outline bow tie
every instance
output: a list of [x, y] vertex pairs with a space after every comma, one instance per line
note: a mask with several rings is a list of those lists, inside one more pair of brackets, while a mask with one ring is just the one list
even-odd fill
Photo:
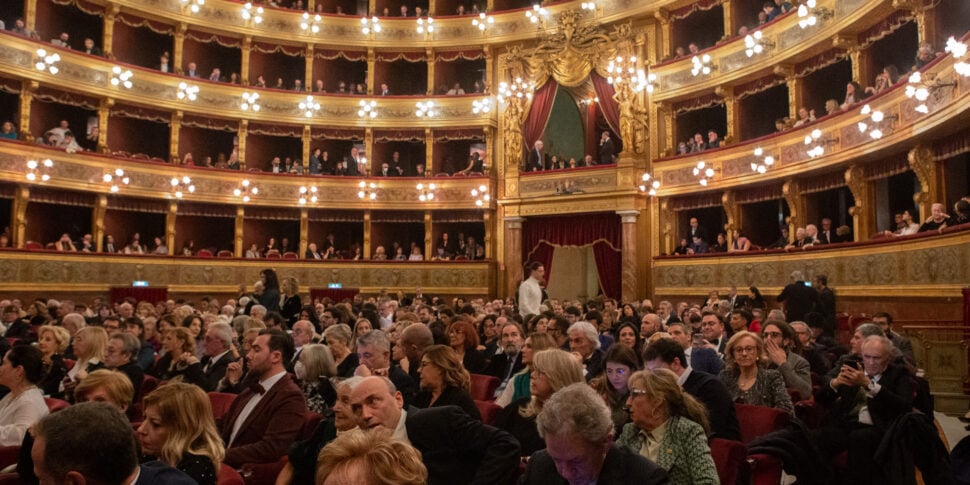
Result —
[[265, 393], [266, 391], [263, 387], [259, 382], [253, 382], [248, 385], [248, 387], [253, 393], [261, 395]]

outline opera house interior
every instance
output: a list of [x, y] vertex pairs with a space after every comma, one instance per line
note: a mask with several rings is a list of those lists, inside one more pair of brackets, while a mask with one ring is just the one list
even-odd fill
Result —
[[837, 296], [838, 334], [847, 343], [855, 325], [882, 311], [894, 315], [894, 330], [912, 340], [916, 366], [925, 373], [939, 411], [962, 415], [970, 404], [970, 67], [970, 4], [964, 0], [778, 0], [675, 0], [284, 0], [246, 3], [233, 0], [11, 0], [2, 3], [0, 40], [0, 298], [89, 300], [99, 297], [194, 301], [204, 296], [223, 299], [248, 291], [264, 267], [297, 280], [310, 298], [423, 292], [449, 300], [515, 299], [533, 261], [544, 265], [547, 297], [562, 300], [706, 302], [711, 291], [745, 295], [755, 286], [771, 308], [795, 272], [812, 282], [821, 274]]

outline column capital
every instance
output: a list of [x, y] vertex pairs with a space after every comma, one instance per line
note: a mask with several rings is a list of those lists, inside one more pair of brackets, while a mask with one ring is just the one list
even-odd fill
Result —
[[640, 210], [620, 210], [614, 212], [621, 217], [622, 224], [633, 224], [637, 222], [637, 219], [640, 214]]
[[507, 217], [503, 219], [506, 224], [507, 228], [512, 229], [522, 229], [522, 224], [526, 219], [522, 217], [515, 216], [511, 217]]

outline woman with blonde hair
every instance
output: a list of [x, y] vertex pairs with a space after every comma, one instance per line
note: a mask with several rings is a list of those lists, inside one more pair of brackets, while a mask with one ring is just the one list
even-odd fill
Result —
[[91, 372], [105, 367], [103, 362], [108, 339], [106, 331], [101, 327], [84, 327], [75, 334], [73, 340], [73, 349], [77, 359], [75, 365], [70, 369], [62, 382], [61, 390], [67, 396], [69, 401], [73, 400], [72, 394], [75, 386]]
[[357, 350], [357, 342], [358, 338], [372, 331], [373, 329], [373, 324], [369, 319], [362, 317], [356, 319], [354, 325], [351, 343], [351, 349], [355, 354]]
[[480, 413], [469, 393], [470, 387], [470, 374], [463, 366], [454, 350], [450, 347], [443, 345], [434, 345], [425, 349], [418, 367], [420, 374], [420, 384], [421, 390], [417, 395], [412, 403], [415, 407], [424, 408], [452, 405], [460, 407], [470, 416], [476, 419], [481, 419]]
[[571, 384], [585, 382], [582, 365], [579, 360], [570, 353], [557, 348], [551, 348], [535, 353], [531, 366], [530, 396], [514, 402], [504, 408], [497, 418], [495, 426], [512, 434], [520, 443], [522, 456], [529, 456], [533, 453], [546, 447], [544, 440], [539, 436], [535, 418], [542, 409], [545, 402], [557, 391]]
[[667, 471], [672, 485], [710, 484], [715, 485], [719, 483], [716, 466], [711, 455], [707, 436], [710, 431], [706, 407], [682, 390], [675, 375], [671, 370], [661, 368], [636, 372], [628, 380], [630, 392], [627, 402], [632, 422], [625, 425], [617, 444], [628, 448], [635, 453], [640, 453]]
[[326, 345], [318, 344], [310, 344], [304, 346], [294, 367], [294, 372], [301, 385], [307, 404], [308, 409], [319, 414], [325, 414], [335, 403], [337, 396], [336, 390], [330, 380], [338, 374], [332, 353]]
[[338, 377], [343, 378], [347, 378], [352, 377], [359, 364], [359, 357], [352, 349], [351, 339], [353, 338], [351, 329], [348, 325], [341, 323], [329, 327], [323, 332], [324, 338], [334, 358], [337, 368]]
[[785, 387], [785, 382], [781, 373], [768, 367], [769, 359], [764, 342], [758, 334], [746, 331], [742, 331], [735, 334], [728, 342], [725, 349], [726, 364], [719, 377], [727, 388], [734, 402], [781, 409], [793, 415], [794, 407]]
[[44, 325], [38, 329], [38, 348], [41, 352], [44, 371], [44, 376], [37, 385], [45, 395], [53, 396], [58, 395], [61, 383], [68, 372], [63, 356], [70, 342], [70, 335], [67, 330], [60, 326]]
[[196, 344], [189, 329], [185, 327], [172, 327], [164, 332], [162, 342], [165, 353], [148, 373], [161, 380], [168, 380], [184, 374], [189, 365], [194, 365], [188, 361], [193, 359], [196, 365], [200, 365], [195, 355]]
[[143, 454], [157, 457], [161, 461], [184, 472], [201, 485], [216, 485], [218, 471], [225, 456], [225, 449], [216, 427], [209, 398], [200, 387], [190, 384], [174, 382], [162, 386], [146, 396], [143, 402], [145, 419], [137, 431]]
[[530, 387], [532, 367], [534, 355], [538, 352], [551, 348], [557, 348], [555, 339], [551, 336], [542, 332], [541, 334], [533, 334], [525, 339], [521, 352], [523, 369], [512, 377], [500, 396], [494, 401], [500, 406], [505, 407], [512, 403], [530, 395]]
[[410, 445], [401, 441], [393, 440], [390, 432], [385, 430], [373, 430], [365, 432], [360, 430], [352, 430], [337, 437], [321, 451], [317, 466], [316, 483], [326, 485], [350, 483], [364, 484], [423, 485], [427, 482], [428, 473], [419, 451]]
[[107, 402], [116, 406], [125, 413], [133, 403], [135, 391], [130, 378], [121, 372], [107, 369], [100, 369], [90, 373], [82, 382], [77, 385], [74, 391], [74, 395], [77, 402], [86, 402], [90, 401]]

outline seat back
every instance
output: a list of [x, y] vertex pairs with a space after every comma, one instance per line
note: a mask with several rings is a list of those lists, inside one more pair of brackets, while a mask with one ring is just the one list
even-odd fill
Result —
[[229, 465], [222, 462], [218, 475], [217, 485], [245, 485], [245, 481], [239, 473]]
[[160, 381], [156, 377], [146, 374], [145, 373], [139, 392], [139, 396], [142, 398], [150, 393], [156, 389], [159, 385]]
[[46, 403], [50, 413], [54, 413], [61, 410], [65, 409], [71, 405], [68, 402], [63, 400], [53, 398], [45, 397], [45, 403]]
[[217, 252], [217, 257], [222, 258], [230, 258], [234, 257], [234, 255], [232, 251], [226, 250], [221, 250]]
[[470, 393], [473, 400], [488, 401], [493, 401], [495, 391], [500, 383], [497, 377], [478, 374], [471, 374], [471, 380]]
[[290, 251], [286, 251], [288, 252], [283, 253], [282, 258], [285, 259], [298, 259], [298, 254], [294, 252]]
[[720, 483], [725, 484], [740, 483], [739, 477], [747, 455], [747, 449], [745, 445], [737, 441], [721, 439], [722, 438], [712, 438], [709, 443], [711, 454], [716, 466]]
[[774, 431], [780, 430], [789, 424], [790, 418], [789, 414], [782, 410], [774, 408], [735, 403], [735, 407], [742, 440], [745, 444], [749, 443], [756, 438]]
[[212, 258], [213, 256], [212, 252], [210, 250], [206, 249], [200, 249], [196, 254], [197, 257], [206, 258]]
[[502, 409], [502, 407], [491, 401], [483, 401], [475, 400], [474, 402], [480, 413], [483, 424], [493, 425], [499, 413]]
[[25, 244], [25, 249], [30, 250], [38, 250], [43, 249], [43, 245], [35, 241], [26, 241]]
[[298, 441], [306, 440], [312, 437], [313, 433], [324, 418], [324, 416], [315, 412], [308, 412], [305, 418], [303, 426], [297, 438]]
[[214, 420], [219, 420], [229, 409], [237, 396], [236, 394], [215, 392], [209, 392], [208, 394], [212, 408]]

